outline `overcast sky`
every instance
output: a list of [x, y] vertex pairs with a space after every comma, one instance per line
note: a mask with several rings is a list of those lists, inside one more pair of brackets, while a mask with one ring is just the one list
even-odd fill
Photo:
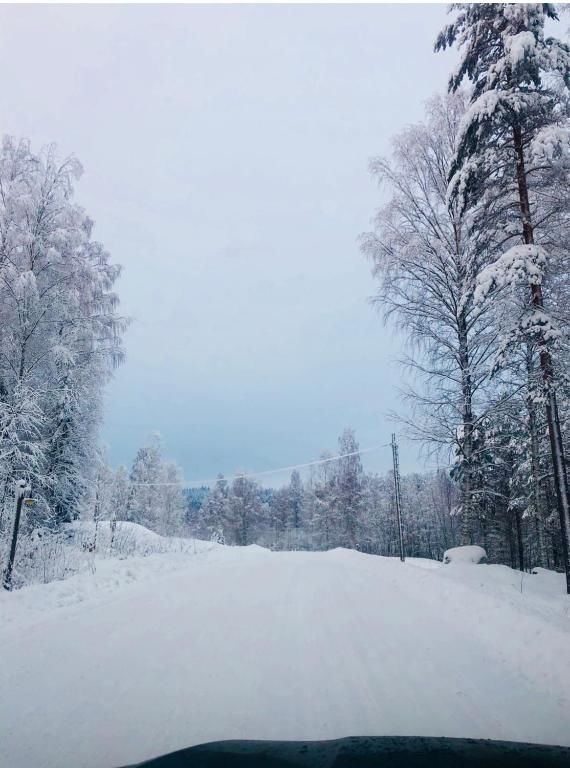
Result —
[[[166, 454], [178, 461], [187, 480], [213, 477], [218, 471], [261, 470], [311, 460], [327, 447], [334, 451], [343, 426], [354, 426], [362, 448], [387, 441], [393, 428], [385, 414], [399, 405], [396, 389], [402, 375], [394, 361], [401, 343], [367, 303], [375, 287], [357, 242], [383, 198], [366, 170], [370, 157], [389, 152], [391, 135], [421, 118], [424, 100], [445, 87], [451, 63], [449, 55], [433, 54], [433, 39], [446, 18], [445, 5], [355, 6], [5, 6], [0, 7], [0, 84], [3, 132], [30, 137], [35, 148], [54, 141], [62, 154], [75, 154], [86, 168], [76, 196], [96, 221], [95, 234], [124, 268], [118, 287], [122, 312], [133, 319], [125, 340], [127, 359], [107, 391], [103, 434], [113, 464], [130, 463], [137, 448], [155, 431], [162, 433]], [[403, 470], [422, 468], [415, 446], [401, 446]], [[366, 467], [380, 471], [390, 467], [388, 450], [366, 456]]]

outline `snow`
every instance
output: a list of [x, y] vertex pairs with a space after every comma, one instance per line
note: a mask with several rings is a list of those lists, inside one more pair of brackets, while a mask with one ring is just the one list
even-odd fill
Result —
[[35, 584], [16, 591], [10, 594], [0, 593], [0, 624], [5, 628], [12, 624], [20, 630], [40, 623], [54, 611], [88, 601], [91, 606], [95, 602], [105, 601], [118, 590], [122, 590], [132, 583], [149, 581], [163, 574], [187, 568], [190, 556], [198, 557], [210, 552], [211, 558], [214, 550], [222, 545], [202, 541], [186, 540], [186, 547], [177, 552], [174, 547], [168, 556], [156, 552], [143, 555], [135, 555], [124, 559], [102, 558], [91, 558], [91, 565], [82, 572], [69, 578], [52, 582], [48, 584]]
[[[139, 524], [127, 521], [116, 521], [114, 535], [112, 531], [110, 521], [100, 521], [97, 525], [97, 547], [108, 551], [111, 547], [111, 541], [113, 537], [113, 546], [126, 554], [137, 554], [144, 555], [158, 552], [177, 551], [188, 549], [193, 551], [196, 546], [196, 540], [173, 537], [164, 537]], [[95, 523], [91, 521], [82, 521], [78, 520], [66, 525], [64, 529], [76, 543], [90, 543], [94, 540], [95, 532]]]
[[[79, 573], [92, 574], [97, 569], [112, 570], [114, 566], [103, 563], [107, 557], [113, 559], [164, 553], [179, 553], [194, 554], [212, 545], [208, 542], [199, 542], [192, 539], [162, 536], [136, 523], [123, 521], [116, 522], [113, 536], [110, 521], [100, 521], [96, 527], [93, 521], [77, 521], [62, 526], [62, 532], [57, 536], [42, 529], [35, 530], [28, 539], [22, 537], [18, 544], [18, 555], [13, 582], [18, 585], [60, 580]], [[3, 557], [5, 552], [0, 552], [0, 568]], [[91, 551], [96, 542], [96, 555]]]
[[559, 158], [567, 160], [570, 155], [570, 131], [564, 126], [549, 125], [541, 129], [534, 138], [531, 143], [530, 152], [532, 159], [535, 163], [544, 164], [553, 163]]
[[505, 47], [512, 66], [515, 67], [529, 57], [535, 54], [536, 46], [536, 42], [534, 34], [529, 31], [524, 31], [514, 35], [510, 35], [505, 38]]
[[467, 563], [478, 564], [486, 561], [487, 555], [485, 550], [483, 547], [476, 545], [468, 545], [451, 548], [444, 552], [443, 561], [444, 564]]
[[0, 765], [14, 768], [66, 766], [100, 768], [127, 764], [196, 743], [220, 739], [323, 739], [354, 735], [404, 735], [480, 737], [570, 745], [570, 603], [564, 592], [564, 576], [545, 571], [524, 575], [503, 566], [444, 565], [420, 559], [406, 562], [340, 549], [327, 552], [270, 552], [259, 547], [235, 548], [196, 542], [196, 553], [178, 552], [96, 561], [94, 571], [60, 581], [0, 595], [0, 731]]
[[507, 285], [514, 285], [522, 282], [540, 285], [543, 280], [547, 259], [546, 253], [542, 246], [522, 244], [511, 247], [492, 264], [483, 269], [477, 279], [477, 286], [474, 296], [475, 305], [486, 299], [490, 292], [496, 288], [501, 288]]

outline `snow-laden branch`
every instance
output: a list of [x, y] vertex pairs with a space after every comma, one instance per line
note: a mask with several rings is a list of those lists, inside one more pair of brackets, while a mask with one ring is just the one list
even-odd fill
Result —
[[541, 285], [544, 278], [547, 261], [546, 251], [541, 246], [533, 245], [516, 245], [509, 249], [493, 263], [484, 268], [477, 277], [474, 295], [474, 303], [479, 304], [485, 300], [491, 292], [509, 286], [513, 287], [523, 283]]

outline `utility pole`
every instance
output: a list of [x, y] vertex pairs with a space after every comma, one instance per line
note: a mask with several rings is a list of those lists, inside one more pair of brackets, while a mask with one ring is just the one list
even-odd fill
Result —
[[3, 576], [3, 586], [7, 591], [12, 589], [12, 574], [15, 557], [18, 533], [19, 529], [22, 506], [27, 489], [28, 490], [26, 481], [20, 480], [15, 482], [15, 510], [14, 523], [10, 551], [8, 561]]
[[400, 559], [403, 563], [405, 559], [402, 522], [401, 503], [400, 477], [399, 466], [398, 446], [396, 440], [396, 436], [393, 432], [391, 445], [392, 447], [393, 461], [394, 483], [395, 502], [397, 518], [398, 529], [400, 549]]

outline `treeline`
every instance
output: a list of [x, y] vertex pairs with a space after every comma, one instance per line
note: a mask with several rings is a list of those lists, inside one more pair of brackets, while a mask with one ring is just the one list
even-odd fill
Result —
[[570, 138], [569, 123], [570, 50], [564, 42], [545, 35], [545, 21], [557, 21], [555, 6], [548, 4], [458, 4], [451, 7], [454, 18], [435, 42], [437, 51], [454, 45], [459, 51], [459, 65], [450, 80], [448, 94], [429, 101], [424, 122], [409, 127], [395, 137], [391, 157], [374, 159], [371, 171], [385, 190], [387, 202], [376, 214], [374, 230], [363, 237], [363, 251], [371, 258], [378, 283], [377, 304], [387, 319], [397, 324], [409, 342], [403, 361], [411, 383], [405, 393], [409, 403], [408, 416], [401, 419], [410, 436], [444, 454], [460, 496], [461, 543], [484, 543], [493, 561], [509, 561], [514, 529], [517, 566], [569, 567], [570, 505], [567, 476], [569, 395]]
[[[347, 428], [339, 438], [337, 458], [328, 452], [323, 454], [321, 463], [311, 468], [310, 476], [304, 483], [295, 469], [288, 484], [278, 489], [261, 488], [252, 477], [239, 475], [229, 481], [221, 475], [212, 489], [204, 497], [202, 489], [198, 497], [202, 499], [199, 505], [189, 503], [187, 521], [190, 535], [228, 544], [245, 546], [257, 544], [279, 550], [303, 549], [308, 550], [324, 550], [337, 547], [347, 547], [369, 553], [391, 556], [399, 553], [399, 539], [396, 518], [393, 473], [382, 476], [367, 474], [363, 469], [358, 446], [353, 430]], [[410, 475], [402, 478], [405, 548], [409, 556], [441, 559], [444, 551], [458, 542], [458, 526], [454, 511], [456, 504], [456, 489], [447, 471], [422, 475]]]
[[[230, 480], [220, 474], [212, 488], [184, 489], [181, 471], [174, 462], [163, 458], [160, 436], [155, 435], [137, 452], [130, 470], [123, 466], [112, 469], [100, 453], [91, 504], [84, 517], [95, 521], [110, 520], [134, 522], [165, 536], [194, 537], [232, 545], [244, 546], [256, 544], [278, 550], [300, 549], [323, 550], [338, 547], [354, 548], [364, 552], [389, 556], [399, 554], [399, 539], [396, 517], [393, 472], [382, 476], [366, 473], [363, 468], [354, 431], [347, 427], [339, 438], [337, 453], [324, 452], [304, 482], [297, 470], [292, 471], [289, 483], [279, 488], [262, 487], [250, 476], [237, 474]], [[441, 559], [444, 551], [459, 542], [456, 486], [447, 469], [432, 473], [407, 475], [401, 478], [405, 548], [409, 556]], [[512, 558], [505, 552], [505, 562], [511, 564]]]
[[[366, 473], [363, 469], [354, 432], [347, 428], [339, 439], [337, 458], [327, 452], [322, 454], [323, 463], [313, 467], [304, 483], [297, 471], [292, 471], [290, 483], [279, 489], [261, 488], [251, 477], [239, 476], [230, 481], [220, 475], [213, 489], [199, 489], [188, 496], [187, 529], [189, 535], [233, 545], [259, 544], [276, 550], [289, 549], [324, 550], [336, 547], [353, 548], [366, 553], [390, 556], [399, 556], [399, 545], [393, 471], [381, 475]], [[461, 523], [460, 488], [449, 468], [436, 471], [404, 475], [401, 479], [405, 555], [441, 560], [445, 550], [461, 543]], [[492, 527], [482, 524], [478, 541], [487, 549], [490, 561], [516, 567], [520, 565], [519, 536], [524, 561], [531, 567], [538, 562], [539, 555], [534, 520], [530, 517], [523, 518], [518, 529], [514, 516], [506, 514], [499, 522], [496, 515]], [[548, 544], [554, 554], [550, 567], [563, 567], [558, 543], [554, 534]]]

